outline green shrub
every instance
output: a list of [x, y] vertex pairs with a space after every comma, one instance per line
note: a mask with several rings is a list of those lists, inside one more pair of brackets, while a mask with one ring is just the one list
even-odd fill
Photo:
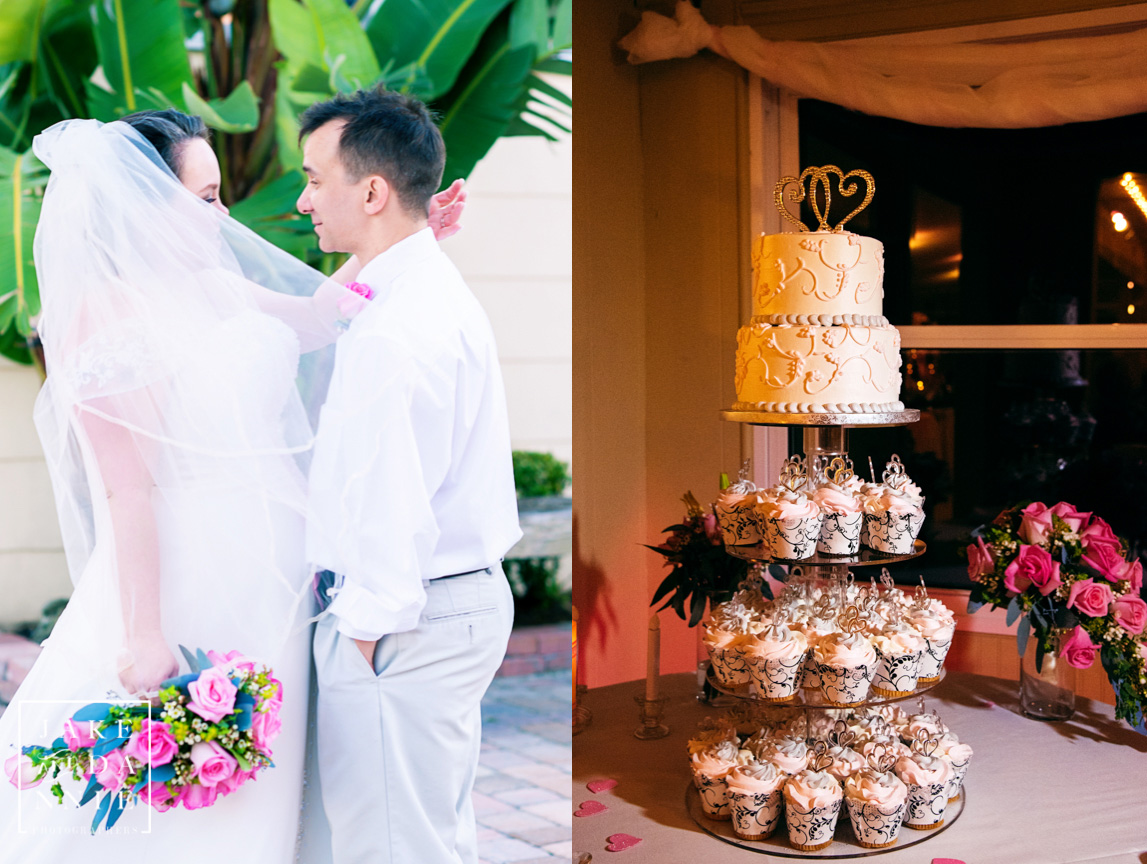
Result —
[[518, 497], [536, 497], [561, 495], [570, 481], [567, 464], [548, 453], [524, 451], [513, 451], [513, 469]]

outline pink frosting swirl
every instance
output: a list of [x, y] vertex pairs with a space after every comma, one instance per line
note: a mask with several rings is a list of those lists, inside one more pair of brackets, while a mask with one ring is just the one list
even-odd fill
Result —
[[783, 788], [786, 801], [803, 811], [810, 811], [815, 808], [830, 806], [844, 796], [840, 782], [829, 773], [806, 770], [790, 778]]
[[738, 763], [739, 751], [735, 743], [725, 741], [710, 747], [692, 756], [691, 760], [693, 771], [715, 779], [725, 777]]
[[749, 637], [743, 648], [745, 654], [768, 660], [792, 661], [804, 655], [808, 649], [808, 642], [805, 636], [798, 631], [794, 631], [783, 625], [767, 627], [756, 635]]
[[874, 804], [882, 808], [893, 808], [906, 803], [908, 790], [904, 782], [891, 772], [882, 773], [866, 769], [849, 777], [845, 782], [844, 792], [849, 799], [857, 802]]
[[727, 775], [726, 780], [730, 793], [737, 793], [749, 795], [762, 794], [770, 794], [780, 788], [787, 778], [787, 775], [770, 762], [758, 762], [735, 768]]
[[865, 768], [867, 764], [864, 758], [849, 747], [836, 746], [828, 749], [828, 755], [832, 757], [833, 763], [825, 770], [841, 781], [842, 781]]
[[817, 662], [834, 667], [854, 668], [872, 665], [876, 659], [876, 653], [868, 639], [860, 634], [840, 633], [833, 633], [827, 635], [818, 642], [815, 649], [815, 655]]
[[914, 608], [909, 614], [906, 622], [919, 631], [924, 638], [937, 641], [944, 641], [952, 637], [954, 630], [954, 622], [939, 615], [934, 610]]
[[880, 498], [881, 510], [898, 515], [914, 514], [920, 512], [922, 503], [921, 499], [912, 496], [904, 490], [898, 491], [887, 487]]
[[818, 506], [823, 513], [829, 513], [841, 515], [850, 515], [859, 512], [861, 508], [859, 500], [848, 490], [832, 483], [826, 483], [818, 488], [813, 494], [812, 499]]
[[967, 762], [973, 756], [973, 750], [969, 744], [958, 742], [950, 745], [943, 749], [941, 756], [954, 765], [961, 765]]
[[814, 518], [820, 514], [820, 509], [815, 502], [803, 493], [793, 493], [786, 489], [774, 499], [766, 499], [760, 506], [760, 510], [766, 518], [782, 522], [788, 522]]
[[803, 741], [791, 738], [783, 738], [774, 740], [760, 750], [760, 760], [770, 762], [776, 766], [778, 770], [790, 775], [795, 774], [805, 769], [808, 763], [808, 749]]
[[886, 656], [898, 656], [914, 654], [923, 650], [925, 646], [924, 639], [913, 629], [900, 625], [890, 624], [885, 627], [882, 632], [873, 638], [874, 645]]
[[895, 768], [896, 774], [907, 784], [919, 786], [925, 786], [939, 784], [945, 784], [951, 779], [953, 772], [951, 764], [946, 760], [939, 757], [923, 755], [916, 753], [909, 756], [903, 756], [897, 762]]

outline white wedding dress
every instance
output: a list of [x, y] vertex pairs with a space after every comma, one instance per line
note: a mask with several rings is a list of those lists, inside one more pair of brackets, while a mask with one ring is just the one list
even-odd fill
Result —
[[[141, 804], [129, 809], [111, 831], [88, 836], [96, 804], [78, 808], [67, 797], [62, 807], [48, 791], [50, 780], [22, 793], [5, 781], [0, 788], [0, 863], [49, 864], [77, 861], [96, 864], [148, 859], [181, 862], [224, 860], [274, 864], [295, 862], [300, 818], [310, 660], [309, 628], [304, 627], [280, 645], [284, 622], [297, 605], [297, 587], [306, 580], [302, 518], [295, 505], [305, 494], [304, 476], [292, 459], [275, 454], [258, 467], [260, 485], [254, 492], [245, 487], [253, 466], [232, 466], [219, 459], [217, 473], [202, 476], [198, 487], [166, 490], [157, 509], [163, 630], [170, 645], [238, 652], [265, 661], [283, 684], [282, 732], [273, 744], [275, 766], [211, 807], [190, 812], [178, 807], [160, 814]], [[113, 671], [118, 642], [106, 639], [92, 610], [104, 604], [85, 587], [105, 584], [98, 573], [86, 572], [36, 664], [0, 721], [0, 736], [5, 760], [19, 745], [47, 744], [61, 733], [64, 721], [84, 703], [105, 700], [109, 693], [125, 694]], [[293, 389], [299, 347], [294, 333], [278, 320], [253, 310], [224, 322], [179, 390], [183, 396], [195, 392], [215, 406], [221, 398], [235, 409], [236, 428], [264, 428], [272, 447], [285, 399]], [[108, 526], [96, 525], [96, 543], [88, 571], [110, 565], [100, 541]], [[297, 608], [294, 618], [302, 624], [311, 608]], [[66, 702], [27, 703], [27, 695]], [[69, 792], [78, 799], [84, 784], [72, 784]]]
[[[144, 803], [129, 806], [113, 829], [90, 834], [96, 803], [76, 806], [85, 785], [61, 774], [66, 796], [62, 805], [50, 793], [51, 777], [23, 792], [0, 778], [0, 864], [120, 864], [131, 861], [264, 864], [330, 861], [325, 821], [314, 783], [304, 807], [313, 597], [303, 543], [307, 502], [305, 476], [314, 433], [301, 392], [320, 402], [326, 388], [310, 354], [300, 371], [300, 354], [333, 342], [351, 293], [255, 235], [185, 190], [155, 152], [128, 124], [83, 120], [58, 123], [34, 139], [35, 154], [52, 170], [35, 239], [35, 257], [43, 307], [41, 327], [49, 375], [36, 403], [36, 421], [53, 486], [74, 593], [37, 661], [0, 719], [0, 762], [32, 744], [49, 745], [83, 704], [129, 698], [119, 674], [140, 656], [123, 651], [132, 633], [149, 632], [157, 620], [165, 641], [187, 672], [178, 647], [240, 653], [269, 665], [283, 685], [282, 730], [273, 744], [273, 766], [206, 809], [156, 811]], [[299, 847], [304, 809], [307, 846]]]

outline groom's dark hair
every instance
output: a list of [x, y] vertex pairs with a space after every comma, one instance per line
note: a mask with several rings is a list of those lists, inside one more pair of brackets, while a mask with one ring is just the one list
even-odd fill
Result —
[[417, 99], [379, 87], [350, 94], [339, 94], [330, 100], [313, 105], [301, 115], [299, 140], [333, 120], [347, 120], [339, 138], [339, 156], [350, 180], [356, 182], [369, 174], [379, 174], [389, 182], [406, 212], [426, 217], [430, 201], [440, 187], [445, 161], [445, 146], [432, 114], [424, 104]]

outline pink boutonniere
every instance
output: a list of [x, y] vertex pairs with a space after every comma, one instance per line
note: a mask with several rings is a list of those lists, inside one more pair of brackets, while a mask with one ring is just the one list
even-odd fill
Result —
[[337, 305], [343, 323], [347, 324], [364, 309], [367, 302], [374, 298], [375, 292], [368, 284], [356, 282], [349, 282], [345, 286], [349, 293], [340, 298]]

